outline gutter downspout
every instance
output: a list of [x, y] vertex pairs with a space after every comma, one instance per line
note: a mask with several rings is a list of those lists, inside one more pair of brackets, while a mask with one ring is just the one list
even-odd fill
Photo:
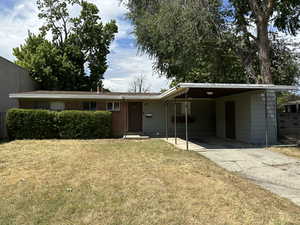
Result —
[[267, 91], [265, 88], [265, 94], [264, 92], [265, 96], [265, 147], [267, 148], [269, 143], [267, 142], [269, 142], [268, 138], [269, 134], [268, 129], [268, 98]]

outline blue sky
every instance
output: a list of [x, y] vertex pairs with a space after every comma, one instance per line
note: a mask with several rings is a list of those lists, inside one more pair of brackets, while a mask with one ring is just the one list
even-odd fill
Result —
[[[109, 88], [113, 91], [127, 91], [130, 81], [136, 76], [140, 74], [146, 75], [147, 79], [151, 86], [151, 91], [160, 91], [161, 88], [167, 88], [170, 82], [156, 73], [152, 69], [152, 62], [147, 55], [138, 54], [135, 38], [132, 32], [132, 27], [129, 21], [125, 18], [126, 8], [122, 5], [120, 5], [119, 0], [89, 0], [97, 5], [100, 10], [100, 15], [104, 23], [114, 19], [116, 20], [119, 27], [119, 32], [116, 36], [116, 40], [111, 44], [111, 52], [108, 57], [109, 68], [104, 75], [105, 79], [104, 81], [105, 87]], [[12, 61], [15, 59], [12, 53], [12, 48], [16, 47], [23, 43], [29, 29], [32, 32], [37, 33], [42, 23], [37, 17], [38, 11], [35, 4], [36, 0], [0, 0], [0, 55]]]

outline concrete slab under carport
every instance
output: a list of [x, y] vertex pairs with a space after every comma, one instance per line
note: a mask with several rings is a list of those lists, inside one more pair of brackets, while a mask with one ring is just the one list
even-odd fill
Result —
[[[223, 140], [226, 145], [222, 148], [221, 146], [222, 140], [217, 138], [211, 138], [209, 142], [215, 139], [217, 144], [206, 144], [206, 147], [199, 142], [197, 143], [193, 142], [189, 142], [189, 150], [197, 152], [208, 159], [214, 162], [219, 166], [231, 172], [233, 172], [241, 176], [250, 180], [261, 187], [274, 193], [290, 200], [297, 205], [300, 206], [300, 160], [277, 153], [271, 151], [264, 148], [255, 147], [247, 144], [245, 144], [243, 148], [230, 148], [226, 147], [227, 140]], [[175, 145], [175, 138], [169, 138], [164, 140], [182, 150], [186, 150], [186, 141], [177, 137], [177, 145]], [[242, 146], [241, 143], [236, 143], [232, 141], [232, 146]]]

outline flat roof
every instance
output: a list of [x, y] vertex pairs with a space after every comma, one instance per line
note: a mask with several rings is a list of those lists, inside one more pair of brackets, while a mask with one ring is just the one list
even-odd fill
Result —
[[[139, 93], [117, 92], [92, 92], [70, 91], [34, 91], [30, 92], [14, 93], [9, 95], [10, 98], [21, 99], [87, 99], [85, 100], [93, 99], [97, 100], [98, 99], [103, 100], [107, 99], [112, 100], [164, 100], [177, 97], [183, 96], [183, 94], [188, 92], [191, 93], [194, 93], [189, 96], [195, 98], [214, 97], [218, 97], [250, 91], [259, 90], [287, 91], [300, 89], [295, 86], [278, 85], [260, 84], [235, 84], [199, 83], [179, 83], [179, 84], [163, 93]], [[216, 94], [206, 96], [207, 90]]]

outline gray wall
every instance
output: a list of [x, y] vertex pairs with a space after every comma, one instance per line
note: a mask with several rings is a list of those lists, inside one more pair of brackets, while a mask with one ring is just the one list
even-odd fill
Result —
[[[244, 142], [258, 144], [265, 144], [265, 108], [264, 91], [252, 91], [246, 93], [238, 94], [219, 98], [215, 100], [195, 100], [191, 101], [191, 115], [195, 118], [195, 122], [189, 124], [189, 137], [196, 137], [215, 136], [225, 138], [225, 105], [226, 101], [234, 101], [236, 106], [236, 116], [235, 120], [236, 128], [236, 139]], [[165, 107], [163, 102], [156, 102], [144, 102], [143, 107], [144, 116], [143, 119], [143, 130], [145, 134], [153, 137], [158, 136], [165, 136], [165, 124], [166, 120]], [[268, 120], [269, 127], [268, 131], [269, 135], [269, 143], [274, 145], [277, 141], [276, 101], [276, 96], [274, 92], [268, 92]], [[172, 121], [172, 117], [174, 114], [174, 103], [170, 102], [168, 106], [168, 132], [170, 137], [174, 136], [174, 124]], [[185, 123], [177, 123], [177, 134], [184, 137], [185, 133]], [[152, 118], [147, 118], [145, 114], [152, 114]]]
[[[197, 100], [195, 101], [191, 101], [191, 115], [195, 120], [194, 122], [189, 124], [189, 136], [192, 137], [215, 136], [215, 102], [210, 100]], [[153, 136], [165, 136], [165, 132], [166, 116], [164, 103], [160, 102], [145, 102], [143, 106], [144, 117], [143, 120], [143, 130], [146, 135]], [[172, 118], [174, 115], [174, 102], [169, 102], [168, 107], [168, 128], [169, 136], [174, 136], [174, 123], [172, 122]], [[177, 136], [185, 136], [185, 123], [177, 123]], [[149, 114], [147, 113], [152, 113], [152, 118], [145, 117], [145, 114]]]
[[[236, 139], [242, 141], [250, 143], [259, 144], [265, 144], [265, 108], [264, 91], [253, 91], [245, 93], [234, 95], [217, 99], [216, 104], [216, 131], [217, 137], [225, 138], [225, 101], [234, 101], [236, 105], [236, 122]], [[274, 92], [268, 92], [268, 136], [270, 144], [275, 144], [277, 141], [277, 132], [276, 109], [276, 96]]]
[[[265, 97], [264, 92], [255, 92], [251, 97], [252, 108], [251, 112], [252, 112], [251, 116], [252, 126], [251, 128], [252, 142], [261, 144], [265, 143], [265, 121], [266, 123], [265, 116]], [[268, 134], [269, 144], [273, 144], [277, 143], [277, 126], [276, 103], [276, 96], [275, 92], [271, 91], [270, 90], [267, 94], [268, 100], [267, 98], [268, 126]]]
[[236, 135], [236, 139], [242, 141], [246, 142], [250, 142], [249, 137], [250, 139], [251, 133], [251, 97], [248, 93], [246, 94], [242, 94], [229, 96], [220, 98], [216, 100], [216, 122], [217, 120], [216, 127], [216, 131], [217, 137], [225, 138], [226, 137], [225, 128], [225, 103], [228, 101], [234, 101], [235, 103], [235, 111], [236, 119], [235, 117]]
[[[33, 81], [26, 70], [5, 59], [2, 57], [0, 57], [0, 113], [4, 114], [7, 110], [11, 108], [18, 107], [18, 103], [17, 100], [12, 99], [8, 98], [10, 93], [13, 93], [36, 90], [37, 84]], [[0, 125], [0, 138], [5, 135], [4, 126], [2, 122]]]

